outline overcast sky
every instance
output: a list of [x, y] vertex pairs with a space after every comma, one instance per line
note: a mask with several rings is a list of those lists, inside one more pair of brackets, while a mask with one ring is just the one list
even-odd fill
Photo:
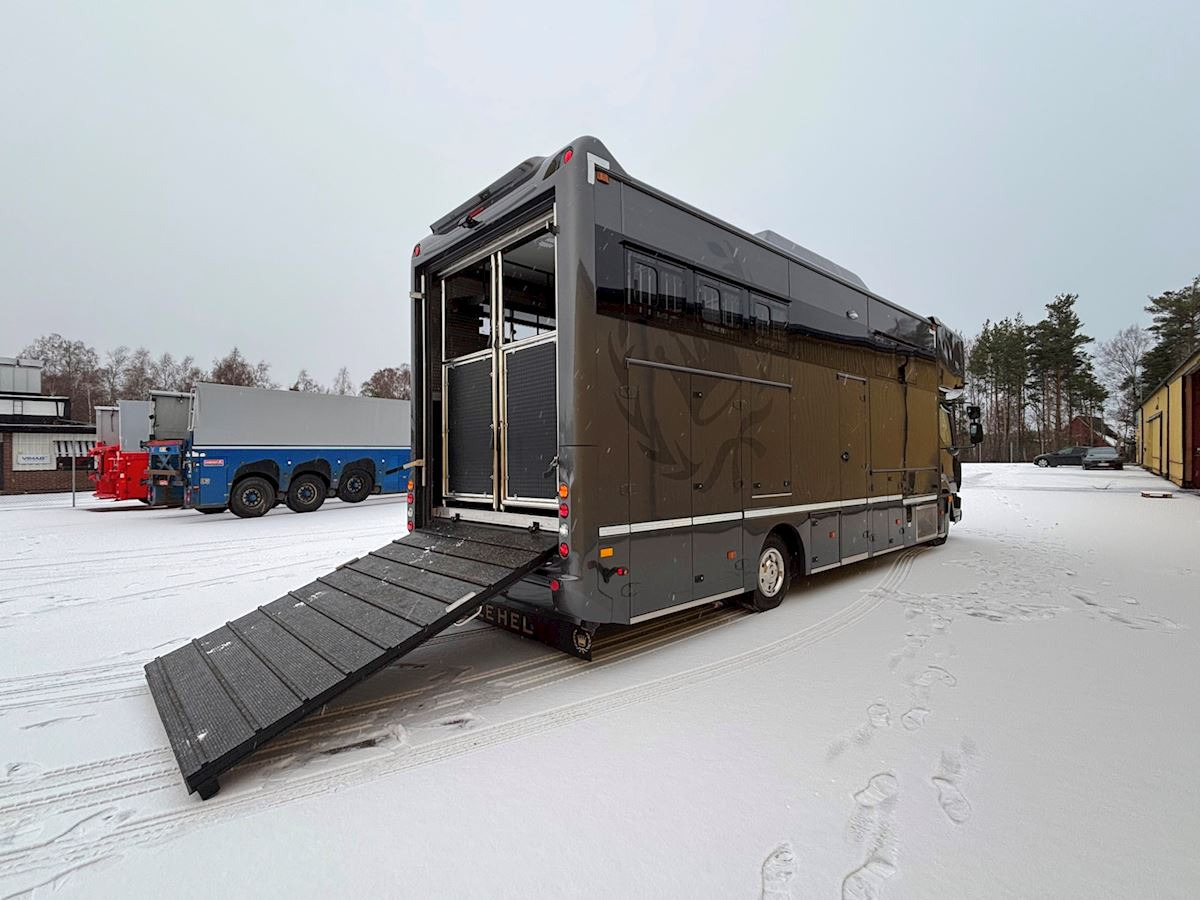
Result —
[[121, 344], [195, 355], [205, 366], [235, 344], [289, 383], [303, 365], [326, 384], [343, 364], [357, 381], [408, 358], [409, 254], [433, 221], [527, 156], [549, 154], [580, 133], [596, 134], [631, 174], [750, 231], [771, 228], [858, 272], [873, 290], [972, 334], [984, 320], [1022, 312], [1032, 320], [1055, 292], [1077, 291], [1086, 327], [1098, 338], [1139, 319], [1145, 295], [1184, 285], [1200, 271], [1200, 73], [1195, 53], [1200, 3], [888, 3], [682, 4], [548, 4], [516, 14], [505, 4], [296, 3], [10, 2], [0, 5], [0, 356], [15, 353], [40, 334], [57, 331], [105, 350]]

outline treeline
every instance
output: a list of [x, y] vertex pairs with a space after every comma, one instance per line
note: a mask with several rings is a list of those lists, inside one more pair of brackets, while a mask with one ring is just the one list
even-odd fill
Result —
[[[96, 349], [79, 340], [72, 340], [56, 333], [41, 337], [22, 350], [21, 357], [43, 360], [43, 393], [68, 397], [71, 401], [72, 418], [82, 421], [92, 421], [95, 407], [113, 405], [120, 399], [147, 399], [151, 390], [190, 391], [198, 381], [274, 389], [281, 387], [272, 377], [270, 364], [265, 361], [250, 362], [236, 346], [224, 356], [213, 360], [210, 368], [205, 369], [190, 355], [177, 359], [169, 351], [156, 356], [143, 346], [133, 350], [123, 345], [107, 352], [102, 360]], [[407, 364], [377, 370], [356, 388], [347, 366], [341, 367], [328, 387], [316, 380], [304, 368], [287, 387], [291, 390], [400, 399], [410, 399], [412, 374]]]
[[1077, 294], [1061, 294], [1045, 305], [1046, 316], [1036, 323], [1026, 323], [1020, 315], [996, 321], [986, 321], [980, 333], [968, 343], [968, 398], [982, 407], [986, 438], [974, 453], [982, 461], [1025, 461], [1042, 452], [1073, 443], [1097, 444], [1107, 440], [1132, 444], [1139, 408], [1144, 397], [1159, 386], [1172, 371], [1200, 347], [1200, 280], [1198, 276], [1190, 285], [1147, 298], [1150, 326], [1130, 325], [1106, 341], [1096, 341], [1084, 332], [1076, 310]]

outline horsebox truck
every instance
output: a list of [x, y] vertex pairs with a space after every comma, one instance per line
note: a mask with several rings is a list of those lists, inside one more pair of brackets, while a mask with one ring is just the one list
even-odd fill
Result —
[[595, 138], [583, 137], [545, 157], [529, 158], [437, 221], [412, 252], [412, 458], [408, 480], [408, 534], [147, 664], [147, 679], [188, 790], [211, 798], [224, 771], [330, 699], [449, 627], [475, 615], [589, 660], [596, 630], [634, 625], [700, 605], [737, 601], [758, 612], [776, 607], [796, 579], [919, 545], [941, 543], [962, 513], [953, 417], [964, 386], [963, 341], [938, 320], [909, 311], [872, 292], [851, 272], [770, 231], [749, 234], [635, 179]]

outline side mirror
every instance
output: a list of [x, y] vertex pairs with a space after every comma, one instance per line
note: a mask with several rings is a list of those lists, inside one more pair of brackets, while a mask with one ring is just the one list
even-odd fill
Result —
[[969, 422], [969, 435], [970, 443], [974, 445], [980, 444], [984, 438], [984, 432], [981, 422], [975, 421]]

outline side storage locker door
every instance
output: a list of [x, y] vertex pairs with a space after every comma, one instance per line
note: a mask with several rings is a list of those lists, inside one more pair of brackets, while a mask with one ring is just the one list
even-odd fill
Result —
[[840, 374], [836, 377], [839, 400], [839, 440], [841, 460], [840, 499], [844, 501], [860, 500], [867, 497], [867, 471], [869, 464], [867, 386], [865, 380], [850, 375]]
[[748, 386], [733, 380], [691, 375], [691, 452], [698, 469], [692, 481], [693, 599], [736, 591], [742, 587], [743, 548], [742, 543], [742, 394]]
[[749, 418], [750, 494], [752, 499], [774, 499], [779, 501], [778, 505], [786, 505], [786, 498], [791, 496], [790, 391], [786, 388], [747, 382], [742, 386], [742, 393], [747, 399]]
[[692, 600], [692, 549], [691, 526], [692, 493], [698, 467], [691, 460], [690, 376], [686, 373], [632, 364], [629, 370], [631, 413], [629, 425], [631, 619]]

